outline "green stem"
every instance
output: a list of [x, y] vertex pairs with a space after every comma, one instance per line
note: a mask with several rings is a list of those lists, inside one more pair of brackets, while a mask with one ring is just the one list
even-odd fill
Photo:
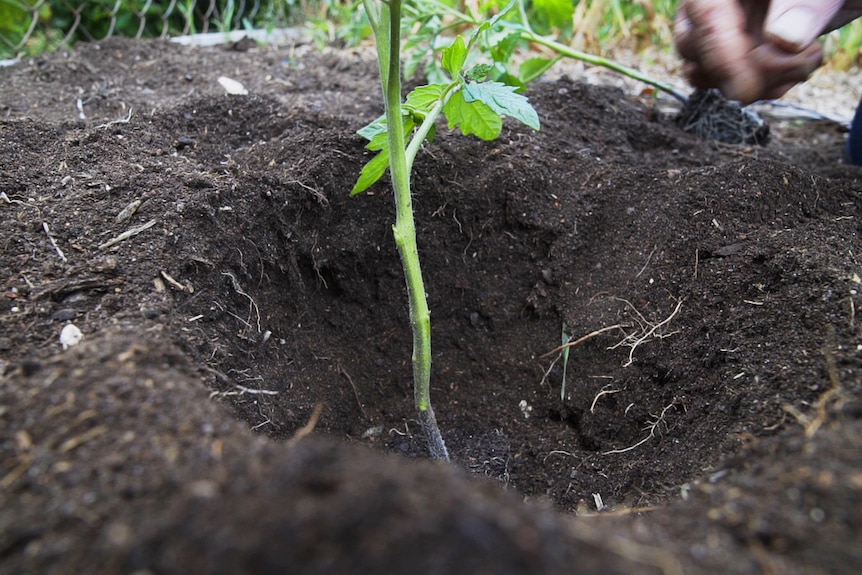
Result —
[[[404, 133], [401, 104], [400, 35], [401, 0], [390, 0], [384, 3], [378, 27], [378, 53], [384, 92], [390, 159], [390, 171], [395, 196], [396, 216], [393, 234], [401, 258], [407, 286], [411, 325], [413, 333], [413, 351], [414, 401], [419, 414], [420, 423], [428, 439], [429, 450], [433, 458], [448, 460], [448, 453], [439, 430], [430, 400], [431, 337], [430, 316], [419, 259], [410, 185], [410, 172], [408, 158], [404, 146]], [[387, 50], [380, 51], [380, 40], [386, 35]], [[388, 25], [385, 19], [388, 4]]]
[[[668, 84], [649, 77], [632, 68], [627, 67], [607, 59], [573, 49], [566, 45], [547, 38], [535, 33], [531, 28], [524, 9], [523, 2], [518, 2], [519, 15], [522, 21], [517, 29], [523, 39], [548, 47], [560, 55], [604, 67], [651, 86], [670, 95], [683, 103], [687, 103], [687, 97]], [[458, 11], [434, 0], [428, 0], [443, 13], [448, 14], [465, 23], [473, 25], [481, 24], [476, 18]]]
[[460, 84], [455, 84], [448, 91], [443, 94], [433, 108], [428, 112], [419, 128], [418, 128], [406, 150], [407, 168], [408, 173], [412, 170], [412, 166], [415, 159], [430, 130], [440, 116], [445, 105], [454, 93], [460, 90]]
[[573, 49], [568, 46], [541, 36], [531, 31], [524, 30], [521, 35], [524, 39], [550, 48], [561, 55], [604, 67], [636, 80], [652, 86], [668, 94], [684, 103], [687, 101], [687, 97], [676, 90], [670, 85], [649, 77], [636, 70], [604, 58]]
[[379, 29], [380, 13], [377, 7], [372, 0], [363, 0], [364, 9], [370, 25], [375, 36], [379, 35]]

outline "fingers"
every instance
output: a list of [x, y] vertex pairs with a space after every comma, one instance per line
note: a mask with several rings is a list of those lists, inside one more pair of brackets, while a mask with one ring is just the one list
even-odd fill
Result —
[[676, 45], [681, 56], [694, 65], [689, 66], [689, 77], [693, 84], [699, 87], [717, 87], [728, 97], [745, 101], [757, 100], [763, 89], [763, 81], [758, 70], [750, 65], [749, 54], [756, 47], [753, 39], [746, 31], [745, 15], [740, 5], [734, 1], [718, 2], [692, 0], [682, 3], [676, 17], [675, 35]]
[[856, 1], [846, 1], [843, 7], [831, 20], [823, 31], [825, 33], [840, 28], [862, 16], [862, 2]]
[[844, 4], [844, 0], [772, 0], [764, 24], [764, 32], [766, 39], [784, 50], [791, 52], [800, 52], [813, 43], [825, 30]]
[[683, 0], [677, 13], [675, 25], [675, 42], [680, 55], [687, 61], [686, 73], [693, 86], [704, 88], [718, 88], [726, 97], [748, 103], [761, 99], [777, 98], [795, 84], [804, 81], [821, 64], [821, 48], [813, 41], [832, 20], [846, 12], [849, 5], [862, 0], [774, 0]]
[[714, 71], [692, 62], [686, 63], [685, 72], [692, 85], [699, 88], [718, 88], [727, 98], [740, 101], [745, 104], [764, 99], [775, 99], [780, 97], [795, 85], [806, 80], [820, 66], [822, 59], [822, 50], [818, 44], [812, 45], [799, 54], [791, 54], [783, 51], [770, 44], [763, 44], [751, 50], [748, 54], [748, 64], [760, 79], [755, 88], [747, 92], [740, 90], [737, 84], [723, 81], [715, 76]]
[[775, 99], [780, 97], [796, 84], [806, 81], [809, 77], [822, 63], [822, 50], [819, 44], [812, 44], [800, 52], [795, 54], [785, 52], [772, 44], [768, 43], [758, 46], [751, 54], [751, 59], [755, 67], [760, 70], [765, 81], [758, 99]]

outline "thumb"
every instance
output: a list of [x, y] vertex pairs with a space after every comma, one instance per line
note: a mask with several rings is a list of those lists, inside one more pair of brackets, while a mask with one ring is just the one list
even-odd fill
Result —
[[797, 53], [802, 51], [810, 45], [817, 39], [844, 4], [843, 0], [774, 0], [770, 4], [764, 27], [764, 32], [767, 38], [781, 48], [787, 51]]

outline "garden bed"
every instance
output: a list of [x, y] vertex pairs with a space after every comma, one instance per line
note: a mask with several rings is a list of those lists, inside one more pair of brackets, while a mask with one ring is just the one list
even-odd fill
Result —
[[[355, 131], [382, 113], [373, 57], [362, 51], [316, 53], [301, 47], [188, 48], [166, 43], [115, 39], [29, 60], [0, 71], [0, 236], [4, 291], [0, 345], [0, 572], [281, 573], [288, 569], [337, 572], [568, 573], [574, 563], [585, 573], [857, 573], [862, 564], [862, 415], [858, 305], [860, 301], [859, 170], [840, 163], [844, 134], [826, 122], [778, 124], [767, 148], [725, 146], [684, 134], [654, 101], [563, 77], [538, 83], [528, 93], [543, 123], [540, 133], [509, 123], [496, 143], [441, 133], [416, 162], [414, 184], [419, 242], [433, 321], [433, 400], [454, 465], [427, 464], [413, 409], [406, 293], [392, 237], [392, 196], [385, 181], [355, 199], [348, 194], [368, 155]], [[563, 332], [584, 342], [569, 349], [563, 398], [563, 361], [554, 353]], [[59, 333], [69, 323], [82, 330], [82, 342], [63, 351]], [[228, 96], [217, 80], [222, 75], [243, 83], [250, 95]]]

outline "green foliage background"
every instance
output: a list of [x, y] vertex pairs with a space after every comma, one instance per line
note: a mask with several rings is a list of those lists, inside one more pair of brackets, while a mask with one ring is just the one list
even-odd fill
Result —
[[[150, 38], [207, 32], [255, 28], [270, 29], [285, 26], [303, 24], [308, 27], [319, 44], [355, 45], [371, 37], [371, 30], [364, 16], [360, 0], [0, 0], [0, 58], [8, 58], [64, 48], [77, 42], [100, 39], [113, 35]], [[670, 50], [672, 43], [672, 22], [679, 0], [525, 0], [525, 12], [536, 32], [553, 35], [581, 50], [604, 55], [618, 46], [637, 50], [649, 46]], [[829, 37], [827, 51], [835, 67], [844, 69], [859, 65], [862, 45], [862, 21], [858, 21]], [[440, 0], [444, 4], [463, 12], [470, 7], [485, 15], [497, 13], [509, 0]], [[421, 11], [427, 0], [409, 0], [406, 5]]]

